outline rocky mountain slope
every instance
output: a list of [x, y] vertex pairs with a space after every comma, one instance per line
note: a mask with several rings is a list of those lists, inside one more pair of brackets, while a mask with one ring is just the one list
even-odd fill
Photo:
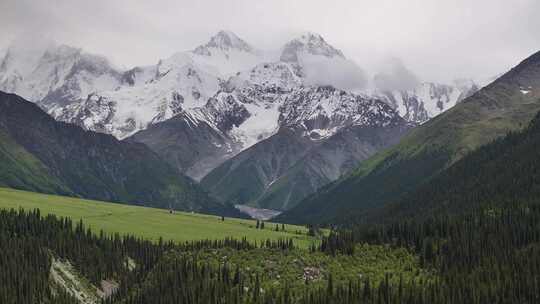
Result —
[[[374, 100], [369, 96], [359, 96], [327, 86], [312, 85], [309, 78], [310, 69], [304, 59], [319, 56], [318, 62], [328, 60], [346, 60], [342, 53], [331, 46], [318, 34], [305, 34], [286, 44], [280, 57], [289, 60], [264, 63], [258, 65], [247, 71], [238, 73], [221, 84], [220, 90], [202, 107], [189, 110], [174, 117], [174, 121], [182, 121], [182, 128], [178, 122], [175, 129], [164, 133], [161, 129], [170, 129], [171, 124], [162, 123], [136, 134], [130, 139], [145, 143], [196, 179], [203, 177], [224, 161], [277, 133], [282, 128], [296, 129], [296, 133], [316, 141], [325, 140], [346, 126], [358, 124], [369, 118], [363, 115], [375, 115], [376, 110], [361, 109], [363, 105], [358, 100]], [[200, 157], [196, 158], [179, 147], [184, 145], [183, 138], [198, 138], [192, 146]], [[204, 136], [200, 133], [200, 129], [208, 130]], [[208, 188], [215, 188], [209, 183]], [[292, 56], [294, 50], [297, 54]]]
[[279, 220], [295, 222], [337, 222], [349, 217], [362, 215], [367, 209], [379, 207], [390, 201], [394, 201], [402, 195], [411, 191], [438, 174], [442, 170], [477, 148], [514, 130], [524, 127], [540, 109], [540, 52], [528, 58], [503, 76], [446, 112], [416, 128], [397, 145], [374, 156], [363, 163], [349, 175], [325, 187], [302, 202], [295, 208], [281, 215]]
[[410, 125], [382, 101], [356, 95], [330, 87], [305, 87], [301, 89], [295, 89], [288, 93], [280, 105], [279, 129], [277, 133], [247, 149], [210, 172], [202, 181], [202, 185], [211, 191], [215, 196], [239, 204], [251, 204], [259, 207], [283, 210], [293, 207], [299, 200], [325, 184], [336, 179], [361, 161], [380, 149], [393, 143], [409, 129]]
[[256, 201], [257, 206], [280, 210], [288, 210], [294, 207], [303, 199], [325, 185], [352, 171], [360, 163], [378, 151], [394, 144], [409, 130], [409, 125], [397, 123], [393, 125], [384, 127], [376, 126], [350, 126], [344, 128], [334, 135], [325, 140], [311, 149], [299, 160], [266, 189]]
[[199, 180], [210, 171], [217, 166], [233, 156], [241, 150], [241, 144], [237, 142], [228, 134], [220, 129], [204, 117], [205, 112], [201, 111], [183, 112], [168, 120], [151, 125], [145, 130], [139, 132], [127, 139], [128, 141], [139, 142], [146, 144], [159, 154], [171, 164], [192, 178]]
[[68, 195], [109, 201], [183, 210], [189, 210], [219, 214], [238, 214], [232, 207], [220, 204], [213, 200], [192, 180], [179, 173], [143, 144], [122, 142], [111, 136], [83, 130], [80, 127], [56, 121], [35, 105], [15, 95], [0, 92], [0, 185], [20, 189], [49, 193]]
[[[259, 64], [247, 71], [240, 72], [221, 83], [218, 91], [203, 106], [190, 109], [178, 114], [173, 120], [178, 122], [174, 131], [176, 139], [171, 139], [169, 135], [165, 138], [162, 129], [171, 127], [169, 123], [159, 124], [135, 134], [130, 140], [140, 141], [146, 144], [196, 179], [200, 179], [224, 161], [244, 150], [276, 133], [283, 124], [297, 124], [304, 119], [301, 115], [308, 115], [308, 111], [315, 111], [317, 104], [294, 105], [286, 100], [297, 98], [316, 88], [312, 87], [306, 88], [303, 63], [278, 61]], [[295, 59], [302, 59], [304, 52], [317, 52], [317, 46], [323, 50], [332, 49], [319, 35], [293, 40], [300, 54]], [[197, 145], [191, 145], [195, 154], [202, 157], [194, 157], [177, 148], [185, 144], [182, 139], [198, 137]], [[303, 107], [306, 113], [296, 113], [296, 106]], [[303, 40], [309, 47], [300, 47]], [[321, 128], [320, 132], [332, 132]], [[201, 132], [202, 128], [206, 130], [204, 136]], [[284, 53], [293, 51], [285, 48]], [[333, 54], [325, 54], [325, 58], [329, 57]], [[349, 115], [344, 111], [340, 115]], [[340, 52], [335, 55], [342, 57]], [[317, 130], [313, 130], [314, 137]]]
[[280, 62], [262, 64], [229, 80], [226, 85], [230, 92], [219, 92], [218, 97], [247, 110], [251, 115], [230, 132], [234, 138], [235, 134], [250, 135], [243, 142], [256, 142], [255, 146], [250, 146], [206, 175], [201, 182], [217, 198], [231, 201], [237, 204], [248, 204], [259, 207], [282, 210], [291, 208], [300, 200], [320, 187], [346, 173], [359, 162], [384, 147], [396, 142], [411, 127], [387, 104], [373, 97], [354, 94], [330, 86], [310, 85], [309, 68], [304, 58], [319, 56], [318, 62], [328, 60], [346, 60], [342, 53], [329, 45], [318, 35], [306, 34], [284, 46]]

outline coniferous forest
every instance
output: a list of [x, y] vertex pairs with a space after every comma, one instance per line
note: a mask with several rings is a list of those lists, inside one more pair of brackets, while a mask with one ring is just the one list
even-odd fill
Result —
[[[313, 288], [300, 293], [286, 287], [264, 290], [260, 286], [260, 278], [251, 276], [233, 265], [211, 266], [204, 261], [167, 253], [176, 250], [186, 251], [228, 247], [237, 250], [249, 250], [255, 246], [245, 241], [207, 241], [178, 245], [159, 242], [155, 244], [129, 237], [95, 235], [79, 223], [75, 225], [68, 220], [51, 216], [40, 217], [39, 211], [0, 211], [2, 234], [0, 240], [2, 244], [1, 279], [0, 299], [2, 303], [78, 303], [73, 296], [50, 282], [50, 267], [53, 259], [69, 259], [83, 275], [93, 282], [112, 277], [120, 283], [118, 290], [103, 302], [108, 303], [535, 303], [539, 300], [540, 248], [540, 205], [510, 206], [496, 210], [475, 210], [467, 215], [434, 217], [424, 221], [397, 222], [383, 227], [335, 232], [323, 240], [320, 246], [312, 249], [322, 251], [331, 256], [353, 254], [356, 243], [382, 244], [407, 248], [418, 255], [423, 268], [431, 269], [437, 274], [430, 280], [404, 282], [398, 273], [388, 273], [382, 281], [356, 280], [336, 285], [330, 276], [325, 286]], [[270, 247], [280, 250], [292, 250], [290, 242], [270, 243]], [[130, 270], [127, 258], [133, 259], [137, 266]]]
[[[337, 283], [329, 273], [324, 284], [315, 285], [299, 290], [284, 286], [262, 289], [263, 278], [245, 271], [237, 265], [222, 263], [217, 266], [194, 255], [177, 254], [227, 248], [235, 252], [260, 248], [285, 252], [296, 250], [292, 240], [268, 241], [257, 244], [245, 240], [201, 241], [178, 244], [160, 241], [153, 242], [129, 236], [109, 235], [86, 228], [82, 221], [74, 223], [71, 219], [39, 214], [40, 210], [0, 210], [1, 275], [0, 299], [2, 303], [76, 303], [77, 299], [58, 284], [50, 283], [51, 264], [59, 260], [69, 260], [81, 275], [97, 287], [102, 280], [113, 280], [119, 284], [114, 293], [101, 300], [107, 303], [537, 303], [540, 299], [540, 204], [537, 200], [540, 132], [540, 117], [536, 117], [524, 131], [511, 134], [476, 151], [455, 164], [446, 172], [397, 204], [376, 212], [366, 221], [335, 229], [316, 246], [312, 246], [311, 253], [320, 252], [332, 257], [354, 255], [361, 244], [382, 245], [392, 248], [403, 248], [418, 257], [419, 267], [432, 273], [424, 279], [403, 279], [399, 273], [388, 272], [378, 282], [363, 278]], [[399, 215], [410, 211], [404, 207], [419, 206], [418, 202], [425, 202], [416, 217]], [[429, 201], [426, 196], [447, 203], [439, 204]], [[503, 166], [510, 160], [515, 166]], [[501, 183], [507, 184], [510, 189], [500, 187]], [[447, 180], [457, 181], [448, 186]], [[518, 169], [522, 174], [511, 174]], [[392, 216], [382, 217], [385, 212]]]
[[540, 115], [537, 116], [524, 131], [512, 133], [471, 153], [415, 192], [406, 196], [399, 202], [374, 211], [345, 230], [333, 233], [321, 243], [320, 250], [334, 254], [338, 252], [350, 254], [356, 243], [388, 244], [408, 248], [419, 255], [423, 266], [435, 269], [438, 274], [437, 279], [423, 287], [422, 293], [412, 297], [428, 303], [537, 303], [540, 299], [540, 261], [538, 253], [540, 243]]

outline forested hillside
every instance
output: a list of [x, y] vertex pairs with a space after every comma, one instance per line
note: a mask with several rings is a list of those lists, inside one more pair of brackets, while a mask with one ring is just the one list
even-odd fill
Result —
[[422, 282], [431, 282], [434, 278], [429, 270], [421, 268], [419, 259], [404, 249], [382, 246], [358, 245], [355, 252], [348, 254], [328, 253], [313, 246], [311, 251], [296, 248], [292, 240], [283, 240], [252, 243], [245, 240], [198, 241], [175, 244], [161, 241], [151, 242], [129, 236], [109, 235], [102, 232], [95, 233], [81, 222], [74, 223], [68, 218], [59, 218], [51, 215], [43, 216], [38, 210], [30, 211], [0, 210], [0, 245], [4, 253], [0, 258], [0, 277], [3, 283], [0, 287], [0, 302], [8, 304], [45, 303], [175, 303], [343, 303], [343, 291], [351, 289], [347, 296], [351, 303], [379, 303], [384, 297], [396, 294], [397, 286], [409, 286]]
[[540, 112], [525, 130], [511, 133], [506, 136], [478, 149], [457, 162], [438, 176], [410, 194], [384, 208], [368, 212], [364, 220], [377, 223], [388, 222], [404, 218], [424, 218], [434, 215], [466, 213], [479, 208], [492, 208], [496, 210], [515, 204], [525, 205], [539, 202], [540, 194]]
[[439, 278], [428, 286], [426, 291], [431, 303], [536, 303], [540, 298], [540, 289], [537, 283], [540, 278], [540, 186], [540, 114], [538, 114], [524, 131], [510, 134], [471, 153], [419, 189], [385, 208], [366, 213], [364, 217], [356, 218], [356, 224], [350, 224], [349, 229], [339, 231], [323, 241], [321, 249], [328, 252], [353, 252], [356, 243], [383, 244], [408, 248], [419, 255], [423, 266], [435, 269]]
[[406, 291], [407, 297], [392, 298], [397, 301], [388, 303], [537, 303], [540, 295], [540, 289], [537, 282], [540, 278], [540, 205], [536, 202], [527, 204], [516, 203], [495, 209], [487, 207], [475, 209], [464, 214], [455, 216], [441, 215], [415, 220], [404, 219], [391, 224], [376, 226], [361, 226], [334, 234], [324, 241], [321, 249], [330, 252], [350, 252], [356, 243], [385, 244], [395, 247], [404, 247], [420, 255], [421, 265], [433, 269], [437, 274], [437, 280]]

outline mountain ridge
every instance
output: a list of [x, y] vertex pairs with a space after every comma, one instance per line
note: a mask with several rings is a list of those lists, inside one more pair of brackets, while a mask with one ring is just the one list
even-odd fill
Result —
[[[110, 134], [120, 139], [141, 140], [179, 170], [198, 181], [221, 163], [276, 133], [284, 119], [291, 119], [291, 110], [281, 108], [286, 99], [311, 88], [325, 88], [324, 79], [319, 79], [320, 70], [330, 68], [333, 74], [346, 74], [356, 70], [349, 76], [364, 78], [361, 70], [340, 51], [332, 46], [320, 34], [308, 33], [300, 35], [286, 43], [277, 57], [287, 57], [282, 60], [269, 57], [230, 31], [219, 31], [204, 44], [158, 61], [155, 65], [135, 67], [124, 71], [113, 67], [105, 57], [88, 55], [82, 50], [65, 46], [47, 46], [41, 55], [36, 50], [35, 61], [47, 63], [37, 65], [24, 75], [10, 74], [11, 69], [0, 70], [0, 89], [17, 93], [37, 104], [58, 120], [75, 124], [89, 130]], [[460, 90], [433, 83], [430, 90], [403, 92], [359, 92], [354, 94], [385, 101], [404, 118], [413, 123], [422, 123], [459, 102], [456, 92]], [[180, 140], [193, 139], [198, 136], [195, 152], [186, 150]], [[309, 131], [315, 136], [328, 137], [335, 131], [331, 127]], [[169, 138], [157, 139], [168, 132], [157, 131], [161, 127], [169, 130], [169, 136], [177, 134], [176, 142]], [[47, 92], [49, 79], [55, 79], [55, 86]], [[5, 56], [2, 65], [9, 67], [9, 60]], [[37, 79], [40, 86], [32, 86], [32, 79]], [[13, 83], [1, 79], [16, 79]], [[158, 138], [150, 138], [155, 131]], [[171, 119], [176, 123], [164, 123]], [[176, 125], [175, 133], [171, 128]]]

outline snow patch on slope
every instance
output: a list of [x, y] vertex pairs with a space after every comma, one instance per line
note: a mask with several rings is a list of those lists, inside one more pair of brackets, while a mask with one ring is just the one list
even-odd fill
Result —
[[531, 93], [532, 89], [532, 87], [528, 86], [530, 87], [526, 88], [520, 87], [520, 91], [523, 95], [527, 95]]
[[237, 127], [234, 127], [231, 131], [231, 135], [238, 141], [243, 143], [243, 149], [250, 147], [258, 142], [267, 138], [276, 133], [279, 127], [278, 120], [280, 115], [279, 108], [277, 104], [272, 103], [263, 105], [255, 104], [245, 104], [245, 106], [250, 115], [242, 124]]

